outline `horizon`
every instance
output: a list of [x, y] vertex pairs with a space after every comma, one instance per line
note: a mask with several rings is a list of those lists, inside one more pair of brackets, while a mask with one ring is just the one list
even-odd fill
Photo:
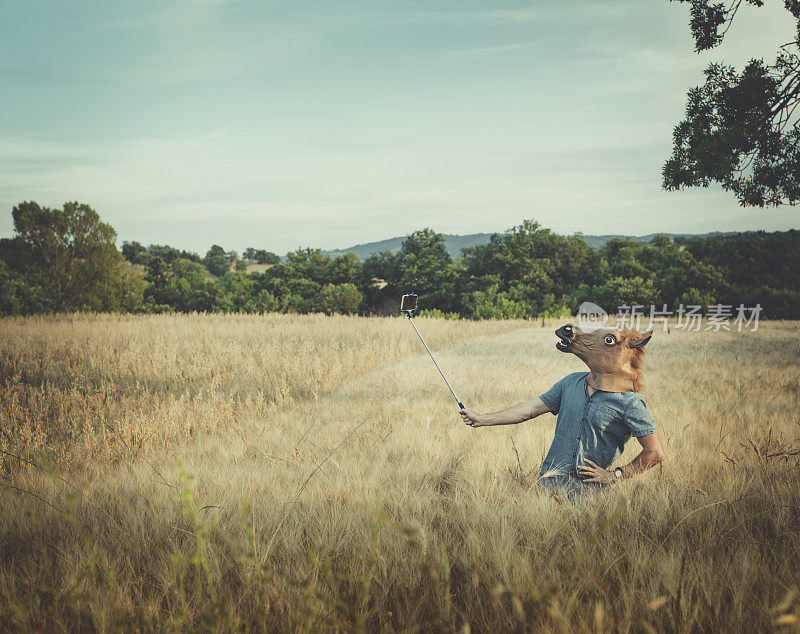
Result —
[[72, 3], [11, 1], [1, 9], [4, 27], [0, 86], [10, 98], [0, 103], [0, 236], [13, 236], [11, 207], [27, 199], [55, 208], [72, 199], [91, 205], [124, 241], [170, 245], [197, 253], [215, 243], [240, 252], [251, 246], [281, 253], [308, 246], [328, 251], [409, 234], [422, 226], [453, 235], [500, 232], [531, 216], [557, 233], [594, 235], [788, 230], [800, 227], [796, 208], [740, 208], [733, 195], [715, 187], [677, 192], [661, 190], [661, 167], [670, 154], [673, 128], [683, 116], [687, 89], [702, 83], [702, 70], [712, 61], [723, 60], [739, 67], [752, 56], [773, 59], [778, 45], [792, 37], [792, 22], [779, 3], [745, 7], [718, 50], [694, 54], [687, 6], [678, 3], [594, 2], [529, 4], [508, 0], [488, 9], [479, 2], [391, 3], [367, 7], [354, 3], [308, 7], [265, 5], [248, 0], [154, 3], [120, 6], [88, 0]]

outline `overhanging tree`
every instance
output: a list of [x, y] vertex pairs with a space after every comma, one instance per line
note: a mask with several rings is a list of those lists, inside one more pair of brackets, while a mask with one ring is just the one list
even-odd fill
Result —
[[[800, 0], [784, 0], [784, 5], [795, 25], [795, 39], [779, 46], [775, 61], [770, 65], [759, 59], [751, 59], [740, 73], [730, 65], [711, 63], [705, 71], [706, 84], [691, 89], [687, 96], [686, 118], [677, 125], [673, 134], [673, 153], [663, 167], [663, 187], [669, 191], [689, 187], [708, 187], [713, 181], [735, 195], [742, 206], [764, 206], [795, 205], [800, 201], [800, 49]], [[731, 0], [720, 2], [709, 0], [676, 0], [690, 4], [690, 27], [697, 53], [719, 46], [743, 3], [761, 8], [764, 0]]]

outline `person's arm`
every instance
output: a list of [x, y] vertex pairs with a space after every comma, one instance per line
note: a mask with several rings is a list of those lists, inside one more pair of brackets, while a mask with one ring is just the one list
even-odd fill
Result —
[[[629, 463], [621, 467], [623, 479], [633, 477], [664, 461], [666, 457], [658, 432], [641, 436], [637, 438], [642, 447], [641, 452]], [[578, 466], [579, 475], [588, 483], [613, 484], [617, 479], [614, 473], [615, 468], [603, 469], [587, 458], [585, 462], [591, 466]]]
[[623, 474], [623, 478], [633, 477], [664, 461], [666, 457], [660, 437], [658, 433], [645, 435], [637, 438], [642, 447], [641, 452], [628, 464], [621, 467]]
[[468, 426], [477, 427], [500, 425], [517, 424], [551, 411], [549, 407], [539, 398], [517, 404], [503, 410], [493, 413], [480, 415], [473, 410], [467, 408], [458, 410], [462, 419]]

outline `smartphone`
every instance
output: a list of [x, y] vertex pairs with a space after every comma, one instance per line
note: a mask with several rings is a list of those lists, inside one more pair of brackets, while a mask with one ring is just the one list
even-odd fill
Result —
[[401, 305], [400, 309], [402, 313], [403, 312], [409, 313], [415, 311], [417, 307], [417, 295], [413, 293], [402, 296], [401, 301]]

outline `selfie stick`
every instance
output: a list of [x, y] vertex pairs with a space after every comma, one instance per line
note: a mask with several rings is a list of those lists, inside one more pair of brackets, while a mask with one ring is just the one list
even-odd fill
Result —
[[[405, 313], [414, 329], [425, 347], [427, 351], [447, 385], [458, 404], [460, 409], [465, 409], [464, 406], [456, 394], [453, 388], [447, 379], [421, 334], [414, 323], [412, 318], [412, 314], [416, 308], [416, 306], [411, 309], [401, 309]], [[409, 295], [417, 298], [413, 293]]]

